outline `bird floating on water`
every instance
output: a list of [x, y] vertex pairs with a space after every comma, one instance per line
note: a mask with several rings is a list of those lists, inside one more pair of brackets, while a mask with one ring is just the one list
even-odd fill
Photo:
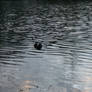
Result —
[[34, 48], [38, 50], [41, 50], [42, 48], [42, 43], [40, 42], [35, 42], [34, 44]]

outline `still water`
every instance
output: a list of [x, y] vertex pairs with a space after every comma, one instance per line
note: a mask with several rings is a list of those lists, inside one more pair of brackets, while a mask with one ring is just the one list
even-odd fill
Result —
[[[6, 1], [0, 3], [0, 92], [92, 92], [92, 4], [91, 2], [72, 4], [42, 4], [37, 3], [33, 4], [27, 1]], [[35, 41], [41, 41], [43, 45], [43, 46], [42, 50], [36, 50], [33, 46]]]

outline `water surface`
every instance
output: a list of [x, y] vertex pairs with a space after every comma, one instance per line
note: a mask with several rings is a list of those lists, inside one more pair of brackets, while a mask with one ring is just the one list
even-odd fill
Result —
[[[29, 2], [22, 1], [18, 2], [19, 1], [12, 2], [14, 1], [10, 1], [6, 2], [2, 2], [0, 7], [0, 14], [1, 12], [0, 19], [0, 92], [54, 92], [92, 92], [92, 40], [91, 42], [92, 36], [92, 4], [91, 2], [87, 3], [81, 3], [66, 5], [68, 4], [35, 4], [33, 5]], [[40, 41], [44, 44], [42, 50], [36, 50], [33, 46], [35, 41]]]

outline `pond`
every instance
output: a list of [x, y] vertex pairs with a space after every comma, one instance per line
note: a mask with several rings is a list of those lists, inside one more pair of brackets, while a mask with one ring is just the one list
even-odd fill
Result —
[[[48, 3], [48, 4], [24, 1], [0, 1], [0, 35], [0, 92], [92, 92], [92, 3], [90, 2], [81, 2], [73, 4], [52, 4]], [[37, 41], [41, 41], [43, 46], [41, 50], [36, 50], [34, 47], [34, 43]]]

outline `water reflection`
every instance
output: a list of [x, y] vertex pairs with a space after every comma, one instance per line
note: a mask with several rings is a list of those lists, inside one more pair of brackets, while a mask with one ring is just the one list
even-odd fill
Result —
[[[24, 1], [21, 4], [17, 1], [13, 3], [13, 1], [9, 2], [3, 2], [4, 6], [0, 6], [1, 8], [0, 10], [2, 15], [0, 15], [1, 19], [0, 20], [0, 53], [0, 92], [6, 92], [6, 90], [9, 92], [58, 92], [56, 91], [63, 92], [91, 92], [92, 90], [92, 75], [91, 68], [92, 65], [91, 60], [92, 62], [91, 56], [92, 52], [91, 35], [91, 5], [92, 3], [82, 3], [74, 5], [67, 5], [63, 4], [61, 5], [55, 4], [53, 5], [49, 4], [43, 5], [45, 4], [40, 4], [32, 6], [26, 1], [26, 5]], [[43, 43], [43, 49], [41, 50], [37, 50], [32, 46], [37, 39]]]

